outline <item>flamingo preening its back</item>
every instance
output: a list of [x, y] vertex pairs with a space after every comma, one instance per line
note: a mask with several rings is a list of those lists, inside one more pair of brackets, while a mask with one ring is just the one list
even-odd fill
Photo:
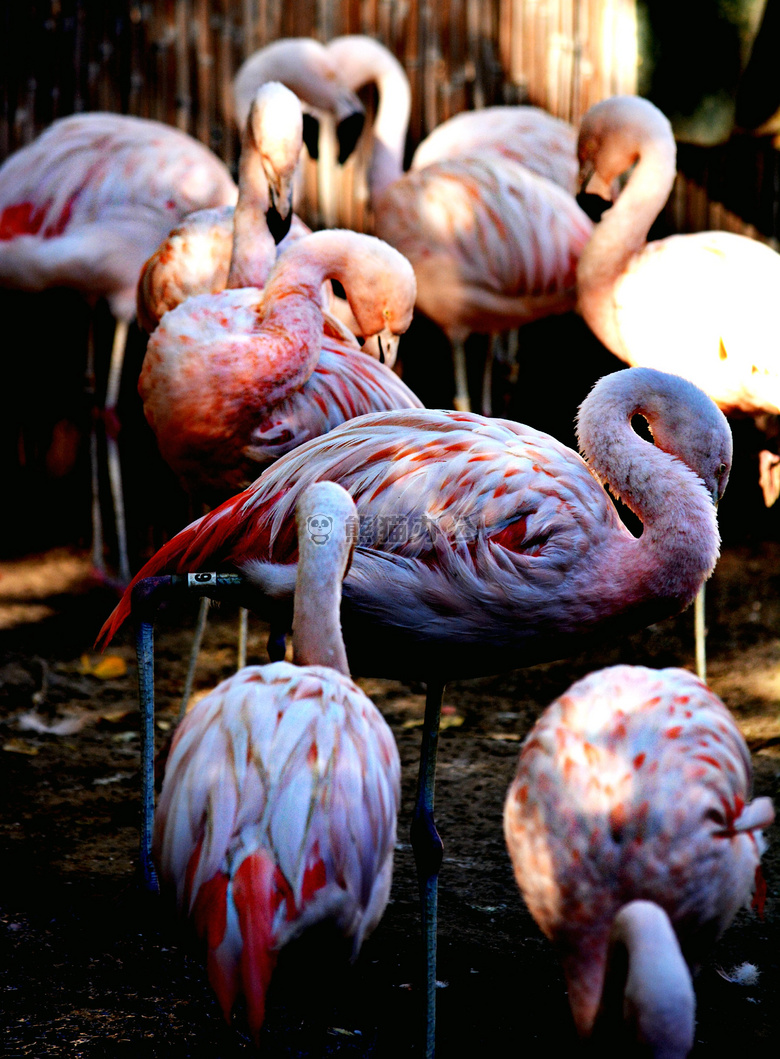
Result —
[[341, 230], [327, 230], [302, 237], [279, 258], [263, 290], [253, 286], [192, 297], [164, 315], [150, 339], [139, 382], [145, 412], [164, 458], [190, 490], [208, 500], [222, 500], [248, 486], [263, 468], [283, 454], [354, 416], [382, 409], [419, 407], [419, 400], [390, 369], [362, 351], [356, 340], [322, 313], [322, 283], [331, 277], [341, 281], [363, 334], [377, 337], [389, 363], [393, 362], [399, 335], [409, 327], [414, 301], [415, 282], [411, 266], [398, 252], [374, 237]]
[[[120, 578], [126, 582], [130, 576], [125, 537], [120, 465], [113, 417], [118, 397], [128, 325], [135, 315], [136, 288], [141, 267], [171, 228], [192, 210], [234, 204], [238, 191], [225, 165], [201, 143], [176, 129], [155, 121], [110, 113], [86, 113], [60, 119], [29, 145], [14, 153], [0, 168], [0, 285], [32, 291], [64, 286], [79, 291], [93, 303], [105, 297], [117, 322], [105, 401], [110, 474], [117, 526]], [[93, 487], [93, 559], [97, 569], [104, 570], [102, 530], [97, 489], [97, 442], [94, 433], [91, 443]], [[91, 337], [87, 384], [94, 387]]]
[[569, 192], [517, 161], [522, 154], [522, 131], [511, 121], [507, 151], [481, 144], [474, 154], [458, 154], [403, 173], [403, 156], [410, 110], [410, 89], [404, 70], [388, 49], [368, 36], [346, 36], [331, 41], [328, 47], [344, 83], [356, 89], [367, 83], [377, 83], [380, 101], [372, 130], [373, 146], [368, 178], [375, 233], [401, 251], [412, 262], [418, 280], [417, 306], [443, 329], [454, 345], [457, 408], [469, 409], [464, 350], [465, 339], [472, 333], [499, 333], [546, 316], [574, 309], [576, 262], [593, 226]]
[[[651, 102], [637, 97], [613, 97], [595, 105], [582, 119], [578, 145], [582, 188], [610, 198], [618, 177], [630, 173], [622, 191], [596, 227], [581, 256], [577, 272], [579, 311], [598, 338], [627, 364], [653, 367], [685, 376], [710, 395], [727, 415], [762, 417], [780, 415], [780, 341], [777, 336], [774, 307], [780, 280], [780, 256], [762, 243], [733, 233], [714, 231], [673, 236], [648, 243], [647, 233], [667, 200], [675, 178], [675, 141], [669, 121]], [[761, 485], [767, 505], [780, 495], [780, 458], [767, 452], [760, 457]]]
[[[204, 944], [209, 978], [228, 1022], [239, 995], [245, 997], [248, 1024], [256, 1043], [264, 1018], [267, 989], [280, 949], [312, 927], [330, 922], [348, 941], [354, 957], [382, 915], [390, 892], [400, 786], [400, 762], [393, 735], [378, 710], [350, 679], [339, 624], [340, 587], [353, 542], [349, 524], [356, 521], [354, 503], [340, 486], [322, 482], [310, 487], [297, 504], [299, 555], [293, 639], [295, 665], [283, 662], [244, 668], [201, 700], [179, 725], [170, 753], [154, 824], [154, 857], [163, 883]], [[328, 522], [329, 532], [317, 535], [310, 526]]]
[[[775, 818], [770, 798], [751, 800], [752, 776], [749, 752], [733, 718], [718, 697], [693, 675], [681, 669], [654, 670], [622, 665], [589, 674], [549, 706], [526, 739], [504, 809], [505, 837], [519, 887], [535, 921], [560, 950], [575, 1027], [583, 1038], [598, 1030], [615, 1035], [620, 1028], [609, 1024], [614, 1014], [626, 1016], [631, 1045], [641, 1044], [647, 1055], [677, 1059], [687, 1056], [694, 1044], [694, 996], [690, 973], [752, 895], [765, 843], [761, 833]], [[623, 994], [615, 1011], [609, 1010], [615, 988]]]
[[[687, 380], [648, 369], [627, 369], [601, 378], [581, 406], [578, 423], [579, 442], [588, 462], [550, 436], [520, 424], [466, 413], [419, 410], [382, 412], [354, 420], [282, 457], [248, 489], [180, 532], [138, 574], [137, 604], [163, 574], [185, 575], [192, 570], [233, 571], [227, 578], [248, 605], [279, 620], [279, 607], [293, 595], [296, 551], [293, 515], [298, 495], [312, 482], [330, 478], [346, 487], [357, 504], [361, 536], [343, 589], [342, 622], [352, 671], [426, 680], [428, 692], [413, 840], [423, 890], [428, 959], [428, 1049], [432, 1050], [436, 887], [441, 845], [433, 823], [433, 782], [441, 693], [446, 679], [492, 673], [567, 655], [591, 641], [645, 626], [688, 606], [715, 565], [719, 550], [715, 503], [725, 490], [731, 461], [731, 433], [724, 417], [711, 400]], [[138, 609], [144, 695], [150, 695], [150, 610]], [[622, 524], [602, 482], [640, 517], [644, 530], [638, 539]], [[100, 631], [106, 643], [132, 611], [130, 589]], [[637, 414], [647, 419], [656, 444], [641, 438], [630, 425]], [[200, 581], [205, 592], [217, 592], [218, 573]]]

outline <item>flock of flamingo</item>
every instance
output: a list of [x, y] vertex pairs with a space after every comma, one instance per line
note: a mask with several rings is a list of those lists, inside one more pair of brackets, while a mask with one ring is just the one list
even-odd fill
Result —
[[[249, 59], [235, 79], [235, 111], [244, 131], [237, 187], [222, 162], [188, 135], [151, 121], [98, 112], [62, 119], [0, 167], [0, 284], [32, 290], [65, 285], [108, 302], [118, 323], [104, 412], [116, 406], [126, 328], [134, 316], [150, 335], [138, 388], [162, 455], [191, 494], [214, 508], [170, 539], [131, 579], [124, 544], [118, 561], [127, 589], [99, 635], [106, 644], [130, 615], [136, 619], [144, 726], [142, 863], [147, 884], [168, 891], [204, 945], [208, 975], [227, 1020], [242, 995], [252, 1036], [260, 1041], [267, 989], [279, 949], [313, 925], [329, 922], [355, 955], [388, 904], [400, 791], [400, 763], [392, 732], [349, 672], [425, 681], [427, 697], [412, 839], [420, 882], [425, 952], [426, 1056], [434, 1055], [437, 877], [443, 849], [432, 814], [437, 738], [444, 681], [531, 665], [675, 614], [694, 601], [719, 558], [716, 506], [726, 488], [733, 450], [726, 414], [780, 415], [780, 369], [769, 311], [780, 274], [778, 255], [748, 238], [711, 232], [646, 243], [675, 175], [675, 145], [669, 122], [649, 101], [624, 97], [603, 100], [574, 129], [532, 107], [500, 107], [459, 115], [433, 132], [402, 171], [411, 96], [403, 68], [382, 44], [353, 35], [322, 45], [307, 39], [280, 41]], [[506, 842], [520, 890], [538, 925], [560, 950], [575, 1024], [582, 1037], [617, 1033], [655, 1057], [685, 1057], [692, 1048], [695, 1012], [692, 972], [752, 893], [773, 804], [751, 797], [750, 756], [732, 716], [702, 680], [682, 670], [620, 666], [590, 674], [546, 709], [524, 743], [503, 812]], [[581, 403], [577, 423], [580, 455], [534, 427], [471, 412], [462, 343], [471, 333], [498, 333], [576, 307], [600, 341], [631, 366], [603, 377]], [[244, 667], [191, 708], [176, 730], [156, 811], [152, 780], [153, 620], [158, 599], [179, 590], [235, 598], [271, 623], [270, 665]], [[296, 165], [317, 111], [333, 114], [344, 159], [363, 126], [357, 90], [371, 80], [379, 90], [368, 184], [376, 235], [307, 228], [291, 211]], [[415, 306], [438, 323], [454, 344], [456, 409], [428, 410], [391, 369]], [[581, 186], [613, 203], [595, 225], [574, 200], [579, 165]], [[780, 485], [777, 457], [764, 454], [761, 483], [769, 503]], [[116, 438], [108, 431], [117, 520], [124, 518]], [[605, 487], [643, 523], [641, 537], [628, 532]], [[102, 559], [98, 498], [93, 499], [96, 559]], [[634, 431], [635, 416], [646, 419], [653, 441]], [[290, 629], [294, 662], [284, 659]]]

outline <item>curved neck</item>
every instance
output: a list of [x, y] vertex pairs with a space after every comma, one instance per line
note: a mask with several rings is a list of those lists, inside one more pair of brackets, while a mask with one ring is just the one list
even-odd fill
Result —
[[623, 351], [620, 336], [612, 317], [611, 294], [633, 258], [645, 247], [650, 228], [666, 203], [675, 179], [676, 159], [674, 139], [669, 135], [652, 139], [646, 138], [639, 147], [639, 157], [624, 189], [612, 207], [606, 211], [596, 225], [579, 259], [577, 277], [579, 310], [588, 324], [600, 340], [615, 352]]
[[661, 907], [648, 901], [633, 901], [620, 909], [612, 924], [601, 1008], [607, 1020], [611, 1011], [620, 1012], [625, 1023], [625, 1031], [632, 1043], [638, 1042], [649, 1048], [650, 1054], [676, 1059], [684, 1059], [692, 1049], [694, 1041], [695, 999], [691, 976], [669, 917]]
[[294, 602], [293, 639], [294, 662], [299, 665], [320, 665], [332, 668], [347, 676], [349, 672], [340, 621], [340, 609], [343, 579], [350, 560], [356, 532], [356, 513], [354, 503], [344, 489], [332, 482], [318, 482], [305, 491], [298, 502], [296, 513], [299, 551]]
[[245, 127], [240, 158], [238, 183], [239, 193], [234, 215], [232, 252], [228, 278], [226, 286], [232, 289], [247, 287], [263, 288], [276, 258], [276, 244], [267, 226], [266, 217], [270, 202], [268, 180], [262, 164], [261, 155], [252, 127], [252, 122], [248, 121]]
[[352, 288], [359, 285], [362, 270], [359, 256], [355, 251], [355, 244], [362, 238], [355, 233], [334, 229], [328, 229], [308, 235], [291, 246], [277, 261], [265, 287], [264, 307], [268, 308], [264, 319], [268, 319], [278, 298], [288, 307], [292, 298], [316, 302], [316, 310], [322, 319], [320, 289], [325, 280], [337, 279], [345, 288], [349, 299]]
[[372, 131], [373, 147], [368, 179], [372, 199], [376, 198], [391, 184], [403, 174], [404, 153], [411, 108], [411, 94], [408, 79], [402, 66], [389, 50], [373, 38], [362, 36], [349, 36], [335, 39], [327, 48], [335, 60], [342, 79], [349, 88], [356, 90], [369, 83], [376, 83], [379, 100]]
[[[624, 595], [628, 603], [650, 596], [657, 601], [677, 599], [679, 608], [691, 602], [718, 559], [720, 545], [715, 506], [702, 479], [674, 454], [674, 435], [664, 420], [679, 410], [671, 395], [637, 384], [637, 373], [645, 369], [615, 372], [600, 381], [580, 408], [577, 425], [579, 445], [596, 477], [643, 522], [642, 537], [627, 542], [630, 555], [613, 576], [615, 591]], [[638, 435], [631, 424], [635, 414], [645, 418], [658, 444], [653, 444]], [[688, 415], [689, 427], [696, 418], [692, 411]]]
[[581, 1037], [591, 1037], [599, 1049], [609, 1050], [619, 1044], [626, 1054], [632, 1054], [638, 1043], [649, 1049], [647, 1053], [672, 1059], [684, 1059], [692, 1049], [695, 1023], [695, 997], [690, 973], [668, 916], [659, 905], [638, 899], [622, 907], [616, 915], [607, 935], [607, 927], [596, 936], [589, 936], [577, 953], [564, 955], [563, 962], [571, 1008], [577, 1030]]

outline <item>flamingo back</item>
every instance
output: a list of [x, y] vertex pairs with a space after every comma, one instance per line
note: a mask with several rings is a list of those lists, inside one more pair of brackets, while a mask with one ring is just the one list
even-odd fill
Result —
[[731, 714], [713, 692], [691, 674], [678, 668], [656, 671], [636, 666], [618, 666], [591, 674], [574, 685], [545, 711], [523, 744], [516, 776], [506, 798], [504, 818], [505, 836], [520, 891], [541, 929], [562, 951], [578, 1028], [588, 1030], [600, 997], [610, 928], [618, 909], [638, 898], [654, 902], [667, 912], [689, 962], [696, 962], [750, 899], [764, 844], [761, 829], [771, 824], [774, 815], [770, 799], [751, 800], [752, 777], [749, 752]]
[[[134, 312], [135, 286], [142, 265], [169, 230], [190, 211], [235, 203], [238, 191], [225, 165], [204, 145], [179, 130], [155, 121], [110, 113], [90, 113], [60, 119], [31, 144], [12, 155], [0, 169], [0, 282], [33, 290], [59, 284], [80, 287], [90, 284], [95, 293], [133, 295], [128, 317]], [[87, 274], [82, 281], [78, 272], [79, 258], [97, 254], [108, 244], [112, 252], [109, 259], [113, 272], [102, 288], [86, 260], [82, 266]], [[68, 239], [67, 253], [56, 248], [56, 241]]]
[[206, 946], [208, 974], [228, 1021], [238, 994], [246, 996], [250, 1027], [256, 1037], [264, 1017], [265, 994], [279, 949], [312, 925], [332, 920], [357, 951], [384, 911], [390, 887], [400, 785], [400, 762], [392, 733], [378, 711], [349, 678], [321, 666], [298, 667], [282, 662], [263, 667], [248, 667], [221, 684], [191, 710], [176, 733], [155, 818], [153, 851], [164, 885], [174, 892], [181, 914], [189, 919]]
[[577, 159], [577, 133], [572, 126], [538, 108], [527, 106], [494, 106], [458, 114], [437, 126], [419, 145], [412, 159], [411, 168], [415, 170], [446, 159], [477, 156], [482, 157], [489, 153], [518, 162], [535, 173], [551, 181], [573, 195], [577, 189], [578, 168]]
[[418, 306], [455, 339], [476, 332], [502, 331], [554, 312], [565, 312], [574, 307], [577, 261], [593, 226], [570, 195], [512, 160], [492, 156], [485, 160], [474, 157], [443, 161], [409, 173], [389, 186], [376, 205], [378, 234], [410, 259], [417, 275]]
[[[647, 244], [628, 264], [611, 294], [621, 346], [616, 352], [628, 364], [680, 372], [709, 394], [726, 414], [780, 414], [780, 360], [772, 313], [774, 294], [780, 282], [780, 255], [764, 244], [729, 232], [712, 231], [673, 236]], [[663, 313], [655, 315], [646, 312], [647, 304], [664, 305]]]

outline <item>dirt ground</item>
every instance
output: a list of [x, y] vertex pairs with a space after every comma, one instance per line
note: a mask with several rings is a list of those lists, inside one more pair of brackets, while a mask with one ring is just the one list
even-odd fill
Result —
[[[42, 1057], [233, 1057], [254, 1051], [240, 1027], [226, 1028], [199, 961], [175, 926], [169, 909], [141, 892], [135, 874], [139, 821], [138, 724], [134, 652], [126, 631], [112, 647], [108, 671], [95, 670], [92, 640], [117, 597], [90, 580], [86, 552], [60, 547], [30, 554], [43, 532], [16, 520], [8, 559], [0, 564], [0, 983], [5, 1055]], [[446, 851], [440, 881], [438, 1055], [578, 1054], [557, 959], [525, 910], [513, 880], [502, 837], [501, 812], [521, 741], [544, 706], [586, 672], [616, 662], [693, 667], [692, 614], [686, 613], [595, 652], [491, 679], [453, 683], [446, 690], [437, 782], [437, 816]], [[262, 1041], [266, 1056], [397, 1056], [421, 1054], [419, 905], [408, 834], [424, 701], [422, 688], [373, 679], [360, 681], [392, 725], [403, 760], [403, 800], [391, 903], [354, 968], [338, 973], [302, 954], [280, 968]], [[733, 711], [753, 753], [756, 793], [780, 799], [780, 510], [762, 510], [749, 454], [736, 470], [720, 511], [725, 549], [708, 589], [710, 684]], [[694, 1056], [775, 1055], [780, 1032], [780, 836], [773, 826], [763, 867], [769, 892], [763, 918], [746, 909], [723, 937], [697, 979], [697, 1040]], [[175, 723], [195, 605], [160, 617], [157, 648], [158, 736], [161, 746]], [[202, 690], [231, 673], [235, 655], [235, 614], [226, 606], [211, 620], [197, 683]], [[572, 444], [563, 428], [589, 386], [576, 379], [572, 400], [541, 426]], [[759, 969], [758, 981], [748, 987], [727, 980], [733, 969], [747, 961]], [[266, 661], [264, 628], [252, 621], [250, 660]], [[521, 381], [508, 411], [529, 422]], [[738, 431], [738, 455], [751, 447]]]

